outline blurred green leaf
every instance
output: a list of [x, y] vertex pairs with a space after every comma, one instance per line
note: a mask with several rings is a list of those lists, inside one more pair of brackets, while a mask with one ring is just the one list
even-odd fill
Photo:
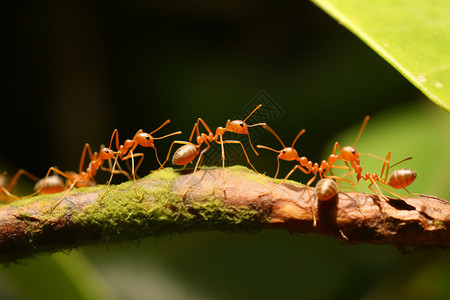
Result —
[[357, 0], [313, 0], [314, 3], [320, 7], [355, 34], [392, 65], [434, 102], [450, 112], [450, 19], [447, 15], [450, 11], [450, 2], [446, 0], [428, 1], [384, 0], [363, 1]]

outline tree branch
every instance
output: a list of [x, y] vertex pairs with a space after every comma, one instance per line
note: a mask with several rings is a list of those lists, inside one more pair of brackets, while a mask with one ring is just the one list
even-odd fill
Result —
[[[138, 181], [137, 190], [141, 197], [137, 197], [133, 181], [111, 187], [100, 202], [99, 198], [106, 186], [74, 190], [52, 212], [51, 207], [60, 198], [61, 194], [39, 196], [14, 202], [0, 208], [0, 261], [6, 263], [44, 252], [53, 252], [77, 247], [84, 244], [121, 242], [153, 236], [202, 230], [241, 231], [254, 232], [266, 228], [281, 229], [302, 233], [313, 232], [338, 238], [350, 243], [392, 244], [402, 248], [450, 248], [450, 202], [434, 197], [424, 197], [393, 199], [370, 194], [338, 193], [336, 197], [326, 202], [318, 202], [313, 189], [307, 191], [306, 187], [292, 181], [279, 186], [271, 193], [261, 196], [274, 188], [279, 181], [253, 172], [243, 167], [231, 167], [226, 169], [224, 185], [222, 181], [223, 170], [219, 168], [206, 168], [198, 171], [194, 174], [167, 169], [156, 172]], [[317, 220], [317, 226], [313, 226], [312, 206]], [[184, 199], [181, 195], [188, 185], [189, 189]]]

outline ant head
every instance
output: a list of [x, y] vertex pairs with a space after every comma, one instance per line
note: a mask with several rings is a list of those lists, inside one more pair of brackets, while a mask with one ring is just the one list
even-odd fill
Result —
[[104, 147], [106, 148], [102, 148], [99, 153], [99, 159], [105, 160], [114, 158], [114, 154], [112, 150], [108, 148]]
[[291, 147], [289, 147], [282, 149], [279, 153], [278, 158], [287, 161], [291, 161], [295, 160], [299, 157], [298, 154], [297, 150]]
[[347, 161], [355, 162], [358, 165], [360, 165], [359, 153], [358, 152], [354, 147], [350, 146], [345, 146], [347, 147], [342, 148], [340, 155], [339, 155], [342, 160]]
[[154, 140], [152, 136], [150, 134], [143, 132], [141, 132], [135, 136], [135, 139], [138, 144], [143, 147], [148, 147], [155, 148], [154, 144]]
[[226, 130], [229, 131], [233, 132], [237, 134], [243, 134], [248, 135], [248, 127], [246, 123], [244, 121], [240, 120], [234, 120], [230, 122], [229, 122], [226, 127], [227, 127]]

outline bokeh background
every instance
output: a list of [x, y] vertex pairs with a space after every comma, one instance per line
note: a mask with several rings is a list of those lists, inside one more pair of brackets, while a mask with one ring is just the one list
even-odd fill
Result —
[[[314, 162], [327, 158], [336, 140], [343, 145], [353, 144], [365, 115], [371, 115], [371, 120], [357, 144], [359, 151], [384, 157], [391, 149], [393, 162], [412, 156], [402, 167], [414, 169], [419, 175], [409, 190], [450, 199], [447, 173], [450, 165], [450, 120], [448, 114], [434, 105], [387, 63], [353, 35], [308, 1], [258, 1], [172, 2], [48, 1], [44, 2], [20, 1], [9, 3], [1, 12], [3, 27], [3, 72], [0, 170], [12, 175], [19, 167], [43, 177], [47, 169], [54, 165], [63, 170], [76, 170], [83, 145], [88, 141], [96, 150], [102, 144], [108, 144], [112, 131], [117, 127], [121, 140], [131, 138], [138, 129], [152, 131], [168, 118], [173, 122], [155, 135], [160, 136], [180, 129], [184, 133], [176, 139], [187, 140], [196, 118], [201, 117], [213, 128], [225, 125], [227, 119], [242, 118], [260, 101], [266, 101], [254, 119], [265, 118], [288, 146], [301, 128], [308, 130], [295, 147]], [[39, 257], [0, 269], [0, 299], [368, 299], [445, 299], [450, 297], [450, 254], [445, 251], [429, 251], [403, 255], [392, 246], [344, 245], [335, 239], [311, 234], [296, 236], [280, 231], [265, 231], [254, 235], [207, 232], [145, 240], [125, 246], [86, 247], [69, 253]], [[247, 147], [251, 161], [259, 171], [273, 176], [276, 169], [276, 154], [261, 149], [259, 158]], [[262, 131], [254, 131], [253, 143], [282, 148], [274, 137]], [[140, 171], [141, 177], [157, 166], [153, 150], [144, 149], [146, 159]], [[229, 164], [246, 163], [239, 155], [239, 147], [229, 146], [226, 151]], [[381, 162], [364, 157], [362, 163], [369, 172], [380, 172]], [[157, 143], [159, 157], [163, 159], [169, 147], [171, 138]], [[25, 179], [19, 183], [20, 192], [26, 193], [32, 184]], [[285, 175], [293, 165], [283, 162], [280, 174]], [[296, 173], [292, 179], [304, 181], [309, 178]], [[364, 192], [367, 184], [363, 182], [356, 188]], [[274, 107], [278, 114], [269, 114]], [[211, 158], [206, 164], [216, 164]], [[124, 179], [116, 176], [117, 183]]]

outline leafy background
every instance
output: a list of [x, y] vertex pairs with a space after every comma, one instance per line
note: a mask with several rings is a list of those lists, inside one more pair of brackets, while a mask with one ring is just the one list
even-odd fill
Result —
[[[409, 156], [415, 157], [401, 166], [413, 169], [420, 174], [410, 190], [450, 199], [447, 175], [450, 147], [450, 124], [447, 112], [436, 106], [390, 65], [360, 40], [310, 2], [302, 1], [237, 2], [217, 1], [213, 4], [197, 2], [148, 3], [144, 1], [122, 3], [79, 1], [30, 2], [10, 3], [2, 11], [4, 26], [4, 56], [3, 121], [0, 166], [11, 174], [21, 167], [42, 177], [49, 166], [55, 165], [64, 170], [76, 170], [82, 146], [87, 142], [95, 147], [108, 143], [113, 128], [118, 128], [122, 140], [133, 135], [140, 128], [151, 131], [169, 117], [173, 122], [161, 132], [183, 130], [185, 140], [197, 117], [202, 116], [211, 127], [224, 126], [227, 119], [239, 115], [262, 89], [285, 112], [282, 117], [271, 120], [270, 124], [288, 145], [301, 127], [308, 130], [296, 145], [299, 151], [315, 162], [329, 155], [335, 140], [344, 145], [352, 144], [365, 114], [372, 118], [357, 145], [359, 151], [383, 156], [392, 149], [394, 162]], [[446, 251], [431, 251], [403, 255], [391, 246], [356, 245], [346, 246], [331, 238], [309, 234], [298, 236], [276, 231], [265, 231], [254, 235], [208, 232], [154, 239], [119, 246], [87, 247], [64, 254], [40, 257], [0, 269], [0, 299], [262, 299], [285, 298], [330, 299], [444, 299], [450, 297], [450, 257]], [[273, 176], [277, 165], [273, 153], [261, 151], [260, 156], [249, 155], [258, 170]], [[278, 141], [265, 133], [253, 142], [278, 148]], [[146, 151], [146, 160], [140, 174], [157, 167], [151, 151]], [[380, 163], [364, 157], [364, 167], [373, 172], [380, 172]], [[163, 157], [170, 143], [162, 140], [158, 147], [159, 155]], [[280, 174], [286, 174], [293, 165], [284, 163]], [[295, 174], [293, 179], [305, 181], [308, 177]], [[25, 179], [19, 187], [25, 191], [29, 188]], [[414, 36], [400, 42], [409, 45]], [[357, 189], [363, 191], [367, 184], [361, 183]], [[448, 56], [438, 58], [448, 62]]]

